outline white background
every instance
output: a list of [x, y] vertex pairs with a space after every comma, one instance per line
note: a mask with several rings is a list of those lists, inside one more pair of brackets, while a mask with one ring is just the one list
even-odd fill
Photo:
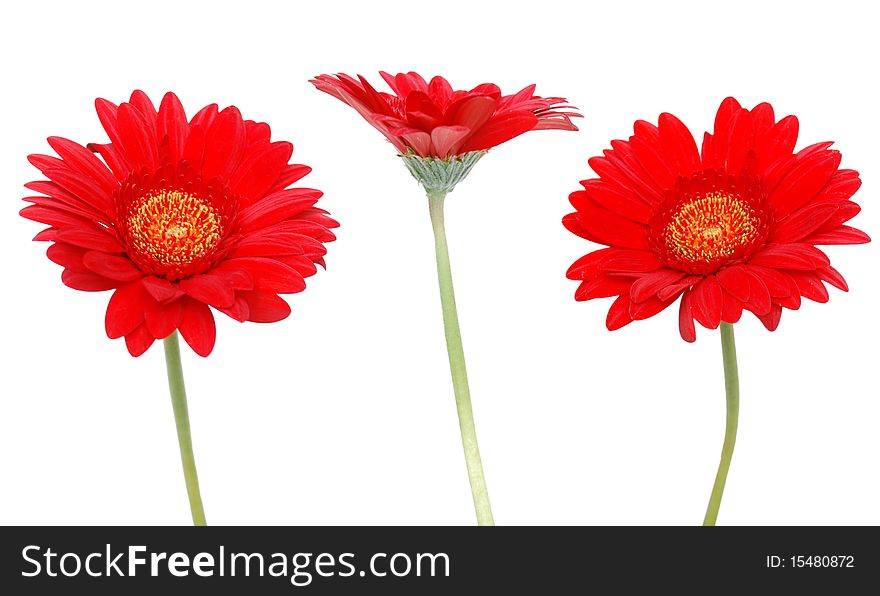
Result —
[[[240, 325], [218, 314], [217, 348], [207, 360], [184, 353], [196, 454], [208, 520], [211, 524], [469, 524], [474, 522], [445, 352], [426, 199], [382, 137], [344, 104], [313, 89], [307, 80], [318, 73], [362, 73], [379, 86], [378, 69], [443, 74], [459, 89], [493, 81], [509, 94], [535, 81], [540, 95], [565, 95], [586, 114], [579, 133], [532, 132], [492, 151], [447, 201], [447, 224], [480, 444], [498, 524], [700, 524], [718, 461], [724, 426], [724, 398], [718, 333], [701, 329], [692, 346], [678, 337], [676, 308], [612, 334], [603, 327], [609, 300], [576, 304], [565, 268], [594, 247], [562, 229], [568, 194], [591, 174], [586, 159], [631, 132], [632, 121], [670, 110], [701, 136], [724, 96], [734, 95], [748, 106], [771, 100], [779, 116], [794, 113], [801, 119], [801, 146], [835, 139], [846, 167], [860, 170], [865, 183], [855, 198], [865, 209], [853, 224], [878, 237], [878, 150], [875, 14], [865, 14], [866, 3], [556, 2], [539, 6], [448, 0], [438, 3], [36, 2], [7, 4], [0, 19], [0, 53], [3, 57], [0, 252], [3, 256], [0, 433], [0, 524], [186, 524], [190, 522], [160, 344], [136, 360], [103, 333], [107, 295], [66, 289], [41, 245], [29, 241], [41, 226], [17, 216], [25, 182], [41, 177], [25, 160], [28, 153], [49, 152], [46, 136], [105, 141], [91, 102], [99, 95], [118, 103], [139, 87], [158, 103], [166, 89], [177, 92], [190, 115], [207, 103], [236, 104], [247, 118], [270, 122], [275, 137], [295, 143], [294, 161], [315, 167], [304, 183], [327, 193], [321, 203], [343, 224], [327, 255], [328, 270], [310, 279], [308, 291], [290, 298], [294, 315], [277, 325]], [[852, 291], [783, 315], [779, 330], [771, 335], [748, 313], [736, 327], [743, 392], [739, 436], [719, 524], [880, 524], [878, 361], [878, 244], [827, 249]]]

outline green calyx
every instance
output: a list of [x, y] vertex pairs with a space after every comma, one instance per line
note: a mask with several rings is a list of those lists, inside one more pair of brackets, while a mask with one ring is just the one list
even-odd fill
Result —
[[424, 187], [427, 192], [438, 192], [447, 193], [452, 191], [458, 183], [468, 175], [473, 167], [487, 152], [486, 150], [469, 152], [462, 155], [445, 158], [427, 157], [421, 157], [411, 152], [400, 156], [413, 177]]

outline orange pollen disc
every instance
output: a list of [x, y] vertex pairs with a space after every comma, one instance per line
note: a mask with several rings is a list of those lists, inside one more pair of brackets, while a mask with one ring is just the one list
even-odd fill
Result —
[[692, 262], [710, 262], [716, 259], [730, 257], [741, 247], [752, 241], [758, 236], [760, 228], [760, 220], [750, 206], [732, 194], [721, 192], [714, 192], [684, 204], [673, 214], [665, 228], [665, 240], [668, 250], [681, 260]]
[[212, 207], [189, 193], [173, 190], [158, 190], [151, 192], [131, 206], [127, 221], [132, 247], [163, 265], [186, 265], [211, 253], [220, 241], [222, 230], [219, 216]]

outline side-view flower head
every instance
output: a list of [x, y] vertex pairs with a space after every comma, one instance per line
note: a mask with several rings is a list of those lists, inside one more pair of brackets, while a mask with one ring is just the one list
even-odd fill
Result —
[[578, 116], [562, 97], [543, 98], [534, 95], [536, 85], [531, 85], [512, 95], [503, 95], [495, 84], [481, 84], [468, 91], [454, 90], [445, 78], [436, 75], [428, 82], [415, 72], [393, 75], [381, 71], [382, 77], [394, 93], [379, 92], [363, 77], [358, 75], [357, 79], [345, 74], [317, 76], [312, 82], [317, 88], [348, 104], [383, 134], [402, 155], [411, 152], [421, 157], [447, 158], [471, 152], [488, 150], [528, 131], [546, 129], [578, 130], [570, 119]]
[[96, 101], [97, 114], [111, 142], [85, 146], [54, 136], [48, 141], [59, 157], [32, 154], [28, 159], [48, 178], [25, 185], [39, 195], [24, 199], [34, 204], [23, 209], [20, 215], [51, 226], [34, 239], [52, 242], [46, 255], [64, 268], [61, 280], [71, 288], [87, 291], [114, 290], [106, 312], [106, 331], [110, 338], [124, 337], [129, 351], [135, 357], [145, 352], [156, 339], [167, 338], [177, 329], [196, 353], [206, 357], [216, 342], [212, 308], [239, 321], [274, 322], [289, 316], [290, 307], [278, 294], [303, 291], [306, 278], [316, 273], [316, 264], [323, 265], [324, 243], [335, 239], [330, 229], [339, 225], [315, 204], [323, 193], [313, 189], [288, 187], [310, 172], [309, 166], [288, 163], [294, 147], [288, 142], [271, 141], [269, 125], [243, 119], [237, 107], [206, 106], [189, 121], [177, 96], [167, 93], [157, 111], [145, 93], [136, 90], [128, 102], [118, 106], [102, 98]]
[[783, 308], [798, 309], [803, 298], [825, 303], [830, 298], [825, 283], [846, 291], [847, 284], [818, 245], [858, 244], [870, 241], [865, 233], [846, 224], [861, 208], [850, 199], [861, 184], [857, 171], [839, 168], [842, 156], [826, 141], [795, 151], [799, 121], [792, 115], [777, 121], [768, 102], [746, 110], [732, 97], [721, 102], [712, 133], [705, 133], [701, 151], [687, 127], [672, 114], [661, 114], [658, 126], [638, 120], [628, 141], [613, 141], [602, 157], [594, 157], [588, 162], [599, 178], [582, 181], [583, 188], [569, 196], [575, 210], [562, 221], [571, 232], [605, 247], [579, 259], [568, 269], [568, 278], [580, 281], [576, 300], [617, 297], [606, 316], [609, 331], [655, 315], [680, 298], [679, 334], [688, 342], [696, 339], [695, 320], [708, 329], [739, 321], [744, 310], [754, 313], [771, 332], [778, 327]]

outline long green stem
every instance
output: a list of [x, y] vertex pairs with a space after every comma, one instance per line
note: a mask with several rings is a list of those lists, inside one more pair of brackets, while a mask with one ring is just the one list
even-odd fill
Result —
[[163, 341], [166, 361], [168, 380], [176, 426], [183, 469], [193, 522], [194, 526], [207, 526], [199, 486], [195, 461], [193, 451], [189, 419], [178, 335], [175, 331]]
[[703, 523], [704, 526], [714, 526], [716, 522], [734, 449], [738, 424], [739, 402], [739, 383], [735, 341], [733, 325], [722, 321], [720, 328], [727, 408], [725, 433], [720, 462], [710, 499]]
[[444, 201], [446, 192], [428, 192], [431, 219], [435, 238], [435, 248], [440, 292], [447, 348], [463, 447], [478, 525], [483, 526], [494, 526], [494, 521], [480, 455], [472, 409], [463, 348], [454, 293], [444, 222]]

